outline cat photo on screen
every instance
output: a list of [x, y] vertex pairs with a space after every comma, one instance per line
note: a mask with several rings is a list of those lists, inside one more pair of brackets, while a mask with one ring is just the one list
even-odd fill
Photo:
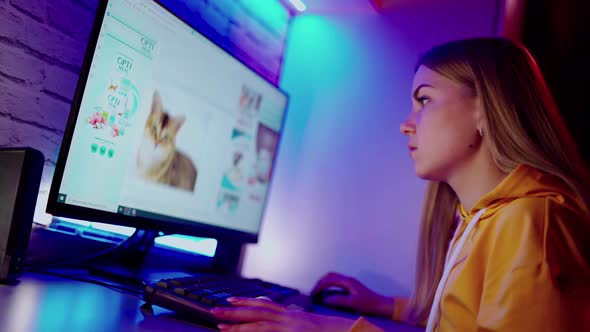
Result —
[[186, 119], [183, 115], [172, 116], [165, 107], [159, 92], [155, 89], [152, 99], [151, 110], [146, 122], [143, 137], [138, 152], [136, 165], [138, 174], [143, 178], [150, 181], [170, 186], [189, 191], [194, 191], [197, 175], [197, 168], [191, 159], [185, 154], [177, 150], [176, 145], [176, 138]]

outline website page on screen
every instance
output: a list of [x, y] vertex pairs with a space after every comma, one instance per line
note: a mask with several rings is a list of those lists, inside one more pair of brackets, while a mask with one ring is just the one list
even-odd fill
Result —
[[80, 107], [58, 196], [58, 202], [128, 215], [185, 222], [200, 222], [257, 234], [266, 196], [286, 105], [286, 97], [277, 89], [161, 7], [151, 1], [111, 0], [107, 6]]

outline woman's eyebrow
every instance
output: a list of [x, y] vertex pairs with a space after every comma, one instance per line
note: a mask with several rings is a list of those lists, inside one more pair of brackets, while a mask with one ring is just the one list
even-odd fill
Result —
[[424, 87], [428, 87], [433, 88], [431, 85], [427, 84], [422, 84], [420, 85], [414, 90], [413, 97], [415, 100], [418, 100], [418, 93], [420, 89]]

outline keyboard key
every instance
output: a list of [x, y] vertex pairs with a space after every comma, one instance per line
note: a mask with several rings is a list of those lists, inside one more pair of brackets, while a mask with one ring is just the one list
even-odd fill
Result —
[[160, 305], [165, 308], [182, 313], [189, 317], [214, 324], [220, 323], [208, 311], [215, 307], [227, 307], [232, 305], [226, 299], [230, 297], [265, 298], [288, 306], [293, 304], [289, 301], [302, 295], [298, 290], [258, 279], [251, 279], [232, 276], [206, 274], [181, 278], [163, 279], [153, 284], [146, 285], [143, 296], [145, 301], [150, 304]]

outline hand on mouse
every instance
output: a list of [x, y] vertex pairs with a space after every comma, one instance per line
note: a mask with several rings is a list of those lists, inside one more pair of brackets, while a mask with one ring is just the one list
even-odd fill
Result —
[[341, 288], [349, 294], [334, 295], [324, 298], [324, 303], [354, 310], [360, 313], [373, 314], [390, 318], [393, 313], [393, 298], [383, 296], [371, 290], [354, 278], [331, 272], [327, 274], [320, 279], [311, 291], [312, 297], [325, 289], [332, 287], [337, 287]]

